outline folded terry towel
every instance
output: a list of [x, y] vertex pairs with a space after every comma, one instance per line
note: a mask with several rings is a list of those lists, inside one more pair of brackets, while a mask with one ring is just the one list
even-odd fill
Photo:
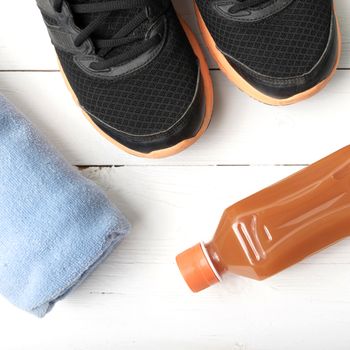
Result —
[[95, 184], [81, 176], [78, 171], [66, 163], [62, 158], [38, 133], [29, 122], [12, 107], [4, 98], [0, 96], [0, 292], [17, 306], [40, 317], [44, 316], [58, 300], [62, 298], [83, 280], [106, 256], [119, 241], [125, 236], [129, 229], [129, 224], [119, 210], [112, 206], [103, 193]]

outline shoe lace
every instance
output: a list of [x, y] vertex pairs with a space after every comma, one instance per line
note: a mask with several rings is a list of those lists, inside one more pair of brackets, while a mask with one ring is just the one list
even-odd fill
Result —
[[[69, 4], [71, 10], [74, 15], [84, 15], [95, 14], [94, 18], [81, 31], [75, 39], [74, 44], [79, 47], [87, 40], [91, 39], [95, 47], [96, 53], [100, 60], [96, 62], [91, 63], [90, 68], [97, 70], [104, 70], [119, 65], [144, 53], [159, 43], [161, 39], [159, 35], [146, 38], [145, 34], [134, 34], [135, 30], [149, 19], [145, 10], [149, 5], [154, 11], [160, 15], [160, 8], [154, 4], [155, 0], [113, 0], [111, 1], [73, 4]], [[112, 12], [122, 10], [133, 10], [138, 8], [141, 10], [125, 25], [121, 28], [110, 38], [96, 38], [92, 39], [91, 35], [96, 32], [110, 15]], [[63, 0], [53, 0], [53, 5], [56, 11], [60, 12], [62, 8]], [[110, 57], [106, 57], [112, 50], [123, 47], [126, 49]]]
[[271, 0], [237, 0], [235, 4], [230, 8], [230, 12], [233, 13], [233, 14], [246, 9], [252, 7], [262, 4], [262, 3], [270, 1]]

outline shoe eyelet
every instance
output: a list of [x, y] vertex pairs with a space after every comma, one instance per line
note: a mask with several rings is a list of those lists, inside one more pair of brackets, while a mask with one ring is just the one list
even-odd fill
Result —
[[95, 72], [100, 72], [107, 73], [111, 71], [111, 68], [107, 68], [101, 69], [97, 68], [96, 65], [98, 63], [96, 60], [95, 62], [91, 62], [88, 66], [89, 69]]
[[61, 6], [57, 7], [58, 6], [53, 6], [54, 11], [58, 14], [61, 14], [63, 9], [63, 3]]

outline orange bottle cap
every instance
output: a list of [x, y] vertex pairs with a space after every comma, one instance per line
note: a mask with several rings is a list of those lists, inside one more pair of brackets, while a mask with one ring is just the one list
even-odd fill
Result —
[[220, 281], [220, 276], [216, 270], [213, 264], [203, 243], [199, 243], [193, 247], [188, 249], [180, 254], [176, 257], [176, 261], [182, 275], [188, 285], [193, 292], [198, 292]]

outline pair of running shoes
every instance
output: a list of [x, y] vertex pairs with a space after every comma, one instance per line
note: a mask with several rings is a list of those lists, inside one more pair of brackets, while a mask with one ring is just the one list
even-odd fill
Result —
[[[195, 142], [205, 131], [209, 125], [213, 109], [213, 89], [208, 66], [198, 41], [184, 20], [177, 15], [170, 0], [36, 0], [59, 58], [61, 71], [68, 87], [87, 118], [103, 136], [125, 151], [137, 156], [155, 158], [170, 156], [183, 150]], [[336, 70], [339, 60], [341, 48], [341, 38], [332, 0], [195, 0], [194, 5], [199, 27], [211, 54], [224, 74], [242, 90], [257, 100], [270, 105], [285, 105], [298, 102], [316, 93], [326, 85]]]

